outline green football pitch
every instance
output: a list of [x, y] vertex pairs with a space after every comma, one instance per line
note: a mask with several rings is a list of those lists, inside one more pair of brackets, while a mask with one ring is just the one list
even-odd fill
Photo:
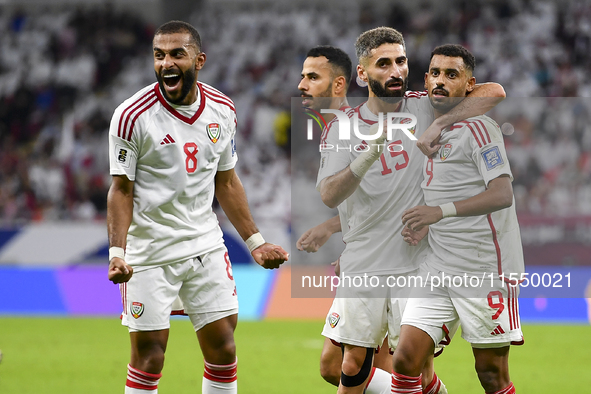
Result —
[[[0, 367], [0, 394], [123, 393], [129, 352], [128, 334], [117, 318], [108, 319], [90, 318], [0, 318], [0, 348], [4, 354]], [[322, 321], [268, 321], [254, 322], [240, 321], [237, 330], [239, 392], [243, 394], [290, 393], [321, 394], [335, 393], [336, 389], [323, 381], [318, 372], [318, 362], [323, 340], [320, 333]], [[510, 359], [511, 376], [519, 393], [591, 393], [591, 326], [537, 325], [525, 325], [523, 329], [526, 342], [524, 346], [512, 348]], [[201, 393], [202, 360], [195, 335], [188, 320], [172, 320], [171, 333], [163, 375], [159, 385], [159, 393]], [[473, 368], [472, 354], [469, 345], [458, 335], [442, 356], [436, 359], [436, 371], [446, 384], [450, 393], [482, 393]]]

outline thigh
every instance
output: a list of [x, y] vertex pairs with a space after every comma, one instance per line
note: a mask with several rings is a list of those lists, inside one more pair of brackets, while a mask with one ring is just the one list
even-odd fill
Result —
[[[184, 280], [179, 293], [186, 314], [190, 316], [199, 314], [205, 317], [213, 312], [220, 312], [233, 310], [237, 310], [238, 306], [237, 293], [232, 271], [231, 263], [226, 248], [221, 248], [206, 254], [194, 260], [194, 264], [192, 269]], [[194, 328], [198, 330], [205, 325], [215, 321], [210, 319], [196, 319], [200, 321]], [[215, 315], [216, 320], [224, 316]], [[226, 316], [233, 314], [229, 312]]]
[[379, 298], [340, 298], [336, 297], [334, 300], [325, 322], [322, 335], [340, 343], [352, 345], [367, 348], [375, 348], [381, 344], [387, 332], [387, 313], [386, 311], [387, 299]]

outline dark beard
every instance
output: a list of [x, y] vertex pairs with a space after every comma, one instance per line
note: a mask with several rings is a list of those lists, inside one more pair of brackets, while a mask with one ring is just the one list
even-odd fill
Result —
[[371, 90], [378, 98], [387, 103], [392, 104], [398, 103], [404, 96], [407, 89], [408, 79], [404, 79], [402, 83], [402, 88], [398, 91], [389, 91], [386, 86], [391, 80], [386, 81], [385, 85], [381, 85], [378, 81], [368, 77], [369, 87], [370, 85]]
[[310, 106], [311, 109], [318, 111], [322, 109], [328, 109], [332, 102], [332, 80], [327, 89], [316, 96], [312, 98], [312, 102]]
[[160, 90], [167, 101], [173, 104], [180, 105], [190, 92], [196, 81], [196, 73], [194, 67], [185, 72], [181, 73], [182, 86], [179, 97], [177, 99], [173, 99], [170, 97], [165, 89], [165, 85], [162, 76], [156, 72], [156, 76], [159, 86]]

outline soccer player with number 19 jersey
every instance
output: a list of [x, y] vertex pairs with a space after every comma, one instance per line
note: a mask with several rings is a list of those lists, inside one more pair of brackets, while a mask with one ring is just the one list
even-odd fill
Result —
[[188, 23], [173, 21], [163, 25], [156, 31], [153, 42], [154, 64], [158, 83], [141, 90], [117, 108], [111, 122], [109, 143], [112, 184], [108, 194], [109, 280], [120, 284], [123, 304], [123, 324], [129, 327], [132, 348], [125, 389], [125, 394], [156, 393], [163, 366], [170, 325], [169, 318], [174, 301], [179, 297], [194, 326], [205, 361], [205, 367], [202, 390], [203, 394], [237, 393], [237, 361], [233, 334], [236, 326], [238, 307], [236, 290], [230, 262], [217, 219], [212, 209], [214, 194], [230, 220], [246, 243], [255, 261], [265, 268], [276, 268], [288, 258], [287, 253], [279, 246], [266, 243], [258, 231], [250, 213], [242, 185], [234, 170], [237, 158], [234, 140], [237, 122], [234, 104], [227, 96], [210, 86], [197, 81], [197, 75], [206, 59], [198, 32]]

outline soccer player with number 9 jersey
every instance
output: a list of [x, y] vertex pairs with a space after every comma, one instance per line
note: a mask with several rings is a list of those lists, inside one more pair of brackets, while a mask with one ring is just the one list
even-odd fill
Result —
[[195, 28], [185, 22], [171, 21], [161, 26], [154, 35], [153, 44], [154, 67], [158, 82], [140, 90], [116, 109], [111, 122], [109, 137], [110, 170], [113, 180], [108, 194], [109, 280], [120, 284], [123, 306], [122, 322], [129, 328], [132, 348], [125, 393], [156, 393], [163, 366], [170, 324], [169, 319], [173, 303], [178, 295], [195, 329], [205, 361], [202, 393], [236, 393], [236, 353], [233, 334], [236, 326], [238, 307], [236, 290], [230, 262], [218, 221], [212, 209], [214, 194], [231, 222], [245, 241], [255, 261], [265, 268], [276, 268], [289, 258], [280, 246], [265, 243], [251, 216], [243, 187], [234, 170], [237, 159], [235, 137], [237, 123], [234, 102], [214, 87], [197, 81], [197, 75], [205, 63], [206, 55], [201, 50], [201, 40]]

